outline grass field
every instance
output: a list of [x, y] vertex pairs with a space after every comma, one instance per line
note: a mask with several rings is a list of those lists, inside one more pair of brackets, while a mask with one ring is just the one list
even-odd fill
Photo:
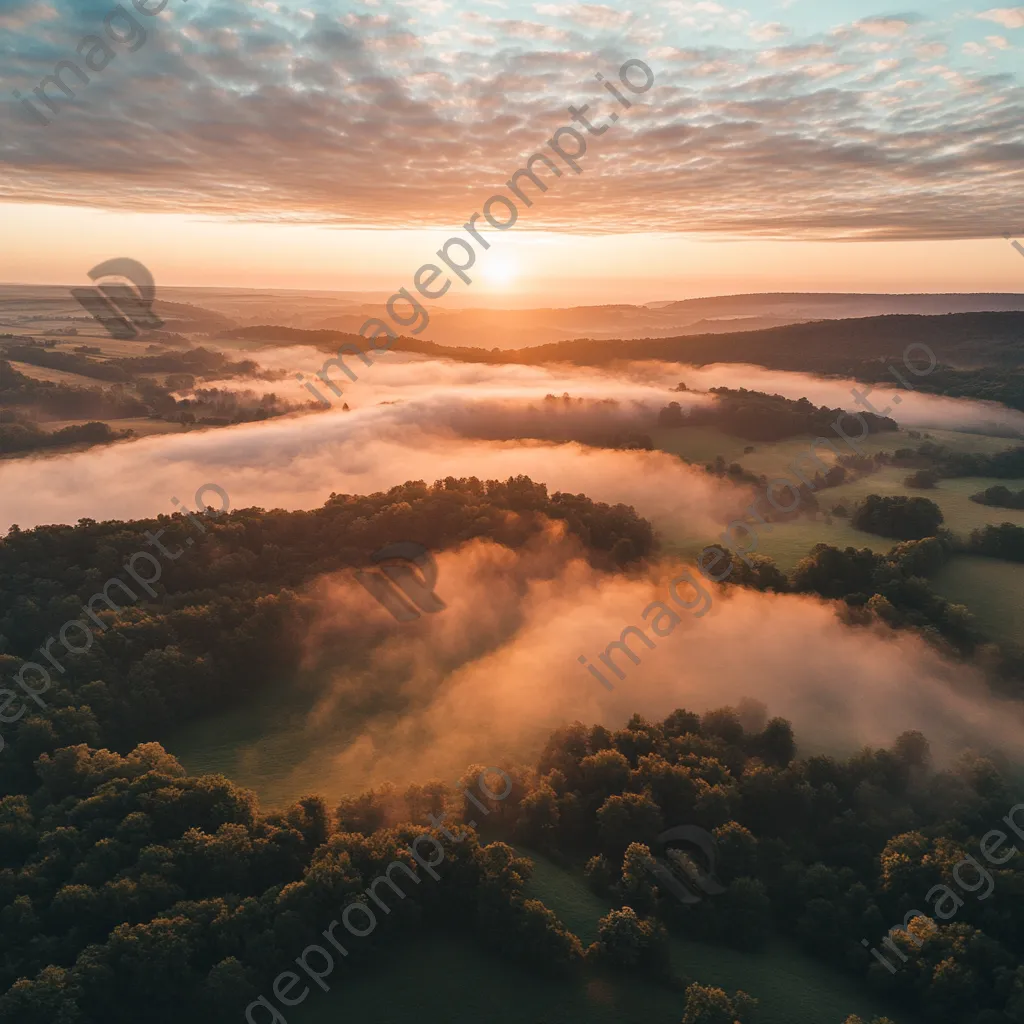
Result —
[[74, 373], [38, 366], [32, 364], [10, 360], [10, 364], [13, 369], [25, 376], [36, 380], [67, 384], [71, 386], [86, 388], [94, 388], [102, 386], [109, 386], [109, 382], [102, 381]]
[[782, 523], [773, 523], [771, 533], [762, 527], [758, 532], [758, 553], [767, 555], [784, 571], [791, 569], [820, 542], [844, 549], [848, 547], [867, 548], [878, 553], [885, 553], [898, 543], [890, 538], [881, 537], [852, 528], [846, 518], [834, 517], [828, 525], [820, 515], [816, 520], [805, 517]]
[[969, 556], [959, 556], [948, 563], [932, 581], [934, 589], [948, 600], [966, 605], [975, 616], [980, 626], [996, 640], [1021, 644], [1024, 640], [1024, 566], [994, 559]]
[[[139, 437], [157, 434], [178, 433], [187, 430], [179, 423], [145, 417], [125, 417], [127, 418], [108, 419], [104, 421], [115, 431], [132, 429]], [[64, 420], [46, 421], [40, 423], [41, 428], [51, 432], [69, 426], [81, 425], [94, 421], [89, 419]]]
[[[708, 427], [684, 427], [679, 429], [656, 428], [649, 432], [656, 447], [667, 452], [680, 455], [692, 462], [702, 463], [711, 462], [719, 453], [729, 462], [737, 462], [752, 472], [770, 476], [789, 475], [789, 467], [797, 457], [808, 452], [812, 438], [808, 436], [770, 443], [754, 442], [731, 436], [717, 429]], [[1019, 443], [1012, 439], [950, 431], [930, 430], [924, 434], [932, 441], [946, 445], [956, 451], [986, 453], [1000, 451]], [[924, 438], [910, 438], [908, 431], [901, 431], [870, 435], [860, 446], [869, 455], [883, 451], [892, 452], [901, 447], [916, 447]], [[833, 453], [824, 444], [816, 450], [822, 460], [830, 464], [835, 461]], [[841, 455], [853, 454], [852, 450], [838, 437], [829, 435]], [[754, 452], [744, 453], [746, 447], [754, 447]]]
[[852, 510], [853, 505], [863, 501], [869, 494], [890, 495], [918, 495], [934, 501], [942, 510], [947, 528], [965, 538], [973, 529], [1004, 522], [1024, 526], [1024, 511], [989, 507], [971, 501], [969, 496], [995, 484], [1008, 482], [987, 478], [958, 478], [941, 480], [933, 490], [915, 490], [902, 483], [910, 470], [887, 467], [880, 471], [834, 488], [827, 489], [819, 494], [819, 503], [823, 509], [841, 504]]
[[[683, 993], [636, 978], [594, 978], [558, 981], [542, 977], [471, 944], [446, 936], [432, 936], [429, 941], [380, 952], [381, 966], [343, 978], [329, 995], [317, 991], [300, 1007], [288, 1014], [289, 1024], [333, 1024], [354, 1017], [369, 1024], [409, 1024], [433, 1017], [454, 1020], [453, 1008], [458, 1007], [458, 1021], [477, 1020], [501, 1024], [679, 1024], [686, 1003]], [[721, 947], [672, 939], [673, 970], [682, 977], [733, 990], [741, 988], [760, 999], [759, 1024], [840, 1024], [853, 1012], [869, 1020], [886, 1009], [852, 979], [819, 964], [788, 944], [780, 943], [762, 954], [748, 954]], [[535, 861], [535, 871], [526, 895], [543, 900], [587, 945], [596, 937], [597, 921], [611, 906], [590, 893], [583, 880], [528, 851], [521, 851]], [[911, 1020], [888, 1013], [899, 1024], [911, 1024]]]

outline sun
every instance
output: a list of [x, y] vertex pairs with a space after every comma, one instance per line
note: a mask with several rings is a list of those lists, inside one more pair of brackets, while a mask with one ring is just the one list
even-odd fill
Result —
[[513, 284], [519, 275], [519, 265], [517, 260], [509, 254], [489, 253], [486, 257], [486, 262], [482, 268], [481, 275], [486, 282], [495, 287], [507, 287]]

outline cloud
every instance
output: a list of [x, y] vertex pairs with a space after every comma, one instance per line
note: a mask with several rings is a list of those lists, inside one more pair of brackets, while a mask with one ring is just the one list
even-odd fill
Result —
[[[45, 128], [29, 121], [18, 101], [8, 101], [9, 122], [0, 147], [0, 200], [376, 228], [460, 225], [561, 127], [569, 123], [568, 105], [589, 104], [592, 123], [603, 125], [618, 106], [594, 76], [613, 81], [623, 60], [639, 56], [651, 65], [656, 83], [602, 135], [589, 137], [580, 178], [561, 177], [520, 218], [519, 228], [583, 232], [690, 231], [769, 237], [956, 238], [997, 235], [1010, 218], [1021, 172], [1019, 131], [1024, 104], [1016, 76], [925, 68], [907, 76], [898, 66], [876, 67], [874, 45], [893, 60], [942, 58], [945, 42], [918, 39], [911, 14], [863, 20], [826, 36], [786, 37], [791, 44], [764, 50], [750, 43], [745, 27], [721, 29], [731, 14], [718, 4], [671, 2], [663, 25], [645, 14], [633, 27], [654, 46], [647, 52], [611, 24], [624, 13], [604, 4], [538, 3], [536, 21], [448, 9], [436, 16], [396, 3], [346, 17], [316, 6], [302, 12], [275, 5], [242, 9], [223, 0], [177, 6], [150, 22], [144, 52], [120, 51]], [[5, 8], [34, 19], [28, 28], [0, 27], [7, 83], [28, 95], [57, 62], [75, 54], [71, 41], [102, 25], [103, 4], [51, 0], [59, 12], [59, 30], [33, 5]], [[695, 45], [706, 25], [732, 34], [733, 45]], [[884, 89], [903, 78], [899, 105]]]
[[630, 11], [618, 11], [602, 4], [583, 4], [569, 5], [539, 4], [534, 6], [539, 14], [569, 19], [588, 28], [603, 29], [622, 28], [632, 16]]
[[1008, 29], [1015, 29], [1024, 27], [1024, 6], [1014, 8], [1001, 8], [991, 9], [977, 14], [977, 18], [998, 23]]
[[781, 38], [789, 34], [789, 30], [783, 24], [775, 22], [752, 28], [749, 33], [750, 37], [757, 41], [767, 42]]
[[863, 19], [855, 23], [855, 27], [868, 35], [881, 36], [900, 36], [906, 33], [914, 23], [921, 19], [916, 16], [908, 15], [897, 17], [879, 17]]

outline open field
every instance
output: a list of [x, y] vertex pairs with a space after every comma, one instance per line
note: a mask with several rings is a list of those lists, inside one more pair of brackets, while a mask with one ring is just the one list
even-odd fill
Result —
[[1014, 563], [982, 557], [959, 556], [943, 567], [933, 580], [934, 589], [949, 600], [966, 605], [975, 616], [980, 626], [996, 640], [1020, 644], [1024, 635], [1024, 587], [1022, 583], [1022, 567]]
[[902, 481], [911, 471], [904, 468], [886, 467], [878, 472], [839, 486], [819, 492], [818, 500], [823, 510], [841, 504], [850, 510], [870, 494], [923, 496], [939, 505], [945, 519], [945, 527], [965, 538], [972, 530], [991, 524], [1010, 522], [1024, 527], [1024, 511], [985, 506], [971, 501], [969, 496], [996, 484], [1009, 482], [987, 478], [969, 477], [940, 480], [934, 489], [922, 490], [907, 487]]
[[[813, 438], [809, 435], [776, 442], [755, 442], [729, 435], [715, 427], [654, 428], [648, 432], [657, 448], [683, 457], [692, 462], [701, 463], [712, 462], [717, 455], [722, 455], [727, 463], [738, 462], [751, 472], [773, 476], [787, 474], [794, 460], [807, 453]], [[1018, 443], [1017, 439], [945, 430], [928, 430], [915, 439], [905, 430], [871, 435], [860, 445], [866, 454], [872, 455], [882, 451], [891, 452], [904, 447], [916, 447], [925, 439], [945, 445], [956, 451], [978, 453], [991, 453], [1004, 450]], [[823, 445], [816, 452], [825, 463], [832, 464], [836, 460], [829, 448]], [[852, 454], [852, 450], [837, 436], [829, 436], [842, 455]], [[747, 447], [753, 447], [754, 452], [744, 453]]]
[[[109, 418], [105, 420], [114, 430], [134, 430], [136, 435], [140, 437], [159, 434], [180, 433], [187, 429], [180, 423], [146, 417], [128, 417], [113, 419]], [[40, 425], [48, 431], [55, 431], [68, 426], [78, 426], [95, 420], [83, 419], [46, 421]], [[64, 449], [51, 449], [55, 451]]]
[[891, 549], [897, 541], [854, 529], [845, 518], [833, 517], [831, 524], [827, 524], [820, 514], [815, 520], [802, 516], [796, 520], [771, 524], [772, 532], [762, 527], [758, 532], [758, 552], [772, 558], [781, 569], [786, 571], [792, 568], [811, 551], [816, 544], [823, 543], [843, 549], [847, 547], [868, 548], [877, 553], [884, 553]]
[[100, 386], [109, 386], [109, 382], [101, 381], [97, 379], [74, 373], [35, 365], [19, 361], [9, 360], [10, 364], [13, 369], [27, 377], [37, 380], [84, 388], [96, 388]]

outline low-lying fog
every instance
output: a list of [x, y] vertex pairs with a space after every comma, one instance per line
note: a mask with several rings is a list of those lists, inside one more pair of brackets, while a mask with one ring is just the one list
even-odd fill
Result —
[[[307, 667], [316, 695], [300, 694], [287, 714], [277, 714], [262, 733], [215, 752], [221, 728], [205, 729], [206, 743], [184, 742], [185, 763], [191, 770], [222, 770], [259, 790], [267, 804], [285, 803], [313, 790], [332, 798], [389, 780], [401, 784], [436, 776], [451, 783], [468, 763], [533, 759], [552, 728], [575, 719], [619, 729], [635, 711], [655, 720], [680, 706], [699, 711], [752, 698], [792, 721], [803, 752], [851, 753], [864, 744], [889, 746], [900, 732], [916, 728], [927, 735], [939, 764], [965, 749], [1017, 751], [1022, 729], [1021, 708], [987, 697], [978, 671], [946, 661], [914, 634], [845, 627], [831, 605], [815, 598], [707, 586], [708, 605], [683, 584], [680, 596], [696, 605], [690, 613], [673, 605], [668, 584], [684, 567], [669, 557], [639, 576], [603, 575], [588, 567], [571, 542], [551, 535], [518, 553], [479, 539], [439, 555], [437, 592], [448, 607], [413, 622], [397, 623], [345, 572], [321, 580], [315, 589], [320, 613], [306, 640]], [[632, 639], [640, 664], [615, 656], [626, 673], [610, 693], [577, 662], [581, 653], [593, 661], [628, 626], [646, 627], [653, 650]], [[364, 668], [339, 667], [347, 637], [380, 630], [390, 631]], [[680, 621], [660, 638], [649, 627], [655, 612], [642, 613], [657, 600], [676, 610]], [[375, 695], [372, 704], [405, 711], [366, 714], [367, 692]]]
[[[469, 364], [388, 353], [367, 366], [350, 358], [359, 379], [353, 383], [334, 370], [344, 387], [329, 411], [238, 426], [171, 434], [65, 455], [0, 461], [0, 529], [93, 518], [133, 518], [171, 511], [172, 495], [189, 504], [198, 485], [213, 481], [227, 490], [233, 506], [308, 508], [321, 504], [331, 492], [366, 493], [413, 479], [432, 480], [450, 475], [501, 478], [521, 473], [546, 483], [550, 490], [581, 491], [598, 500], [628, 503], [662, 527], [688, 525], [688, 532], [704, 533], [728, 520], [743, 494], [663, 453], [592, 449], [578, 444], [480, 439], [515, 436], [517, 428], [556, 423], [575, 428], [651, 430], [660, 409], [673, 399], [685, 407], [709, 401], [705, 394], [670, 392], [680, 380], [695, 390], [716, 386], [746, 387], [856, 411], [851, 390], [857, 383], [726, 363], [703, 368], [643, 361], [609, 371], [572, 367]], [[1024, 432], [1024, 414], [996, 404], [885, 389], [870, 396], [880, 410], [901, 397], [890, 413], [904, 426], [975, 430], [1019, 436]], [[309, 378], [325, 356], [308, 347], [261, 350], [260, 364], [272, 368], [301, 368]], [[308, 399], [309, 393], [293, 378], [273, 388], [282, 398]], [[544, 402], [546, 394], [567, 394], [586, 403]]]

